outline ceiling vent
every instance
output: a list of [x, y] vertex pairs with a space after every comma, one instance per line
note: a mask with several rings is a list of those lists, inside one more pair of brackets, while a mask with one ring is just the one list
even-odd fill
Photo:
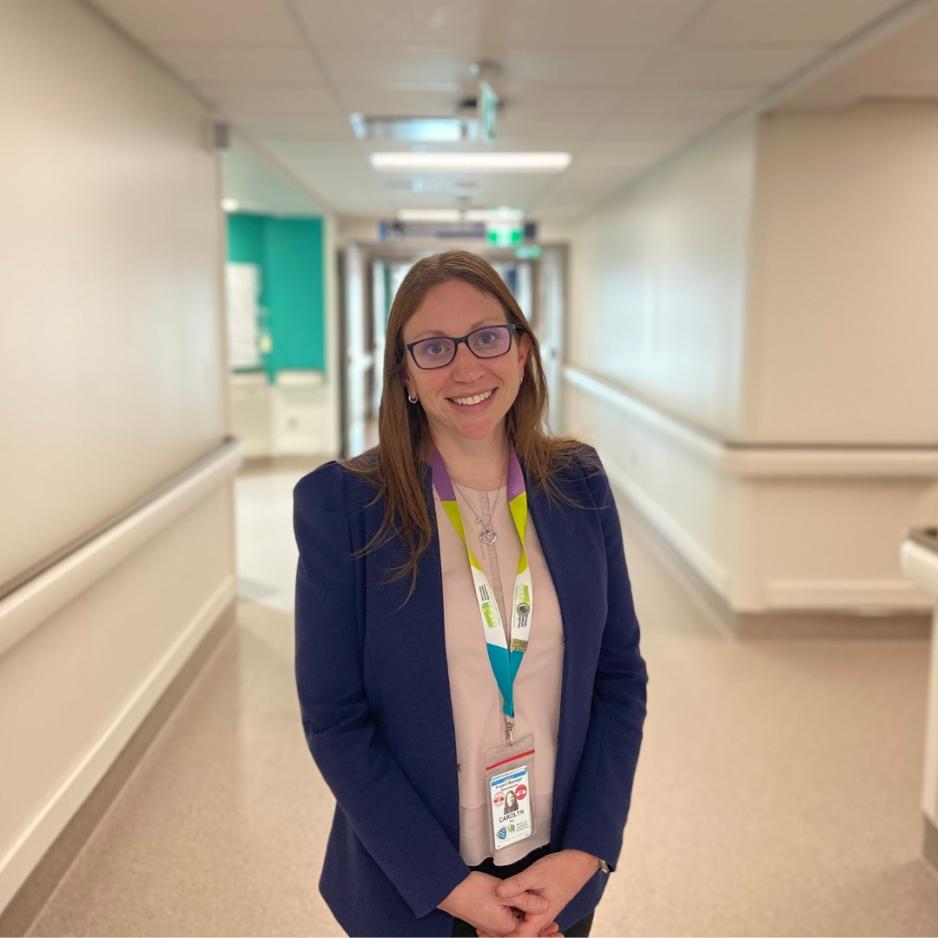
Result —
[[350, 115], [351, 125], [358, 139], [418, 143], [456, 143], [478, 139], [478, 122], [475, 118], [455, 116], [427, 117], [407, 116], [367, 116], [357, 113]]

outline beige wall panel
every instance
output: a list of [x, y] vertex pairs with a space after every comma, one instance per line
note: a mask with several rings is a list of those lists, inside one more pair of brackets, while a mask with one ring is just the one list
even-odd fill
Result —
[[938, 265], [935, 261], [938, 233], [938, 104], [891, 103], [866, 105], [834, 113], [778, 114], [764, 120], [759, 131], [751, 293], [751, 344], [748, 356], [746, 438], [752, 442], [907, 445], [938, 444], [938, 368], [934, 367], [938, 338]]
[[5, 145], [0, 191], [4, 214], [0, 245], [4, 273], [0, 281], [0, 368], [4, 383], [0, 422], [4, 456], [0, 463], [0, 510], [6, 532], [17, 532], [0, 543], [0, 583], [7, 581], [114, 514], [218, 445], [225, 428], [218, 264], [222, 244], [216, 156], [203, 145], [202, 106], [88, 8], [70, 0], [8, 0], [0, 5], [0, 99]]
[[590, 395], [568, 382], [565, 387], [564, 408], [565, 432], [596, 446], [612, 482], [682, 555], [712, 589], [727, 600], [733, 595], [737, 548], [739, 541], [739, 486], [736, 480], [726, 475], [712, 458], [684, 442], [664, 425], [625, 414], [621, 408]]
[[232, 547], [233, 540], [232, 483], [228, 480], [195, 507], [0, 657], [0, 746], [5, 764], [17, 769], [5, 773], [0, 811], [0, 908], [48, 844], [106, 768], [162, 690], [188, 656], [186, 650], [217, 617], [206, 604], [231, 601], [234, 589]]
[[938, 485], [928, 478], [852, 479], [834, 477], [829, 479], [766, 479], [749, 483], [753, 524], [750, 548], [754, 559], [747, 599], [738, 605], [749, 610], [815, 608], [865, 610], [872, 615], [879, 609], [930, 609], [929, 597], [901, 572], [900, 549], [908, 528], [933, 524], [938, 514]]
[[739, 437], [754, 136], [752, 123], [739, 121], [638, 181], [616, 200], [582, 223], [574, 240], [571, 269], [573, 285], [568, 336], [568, 362], [602, 376], [655, 405], [724, 439]]

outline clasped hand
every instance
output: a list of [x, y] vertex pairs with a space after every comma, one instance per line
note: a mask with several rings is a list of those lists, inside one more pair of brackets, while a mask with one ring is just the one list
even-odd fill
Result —
[[538, 936], [542, 938], [557, 938], [560, 934], [555, 917], [598, 869], [598, 859], [590, 854], [575, 850], [564, 850], [542, 858], [517, 875], [504, 880], [478, 872], [473, 872], [455, 888], [441, 905], [441, 909], [476, 926], [479, 938], [502, 938], [506, 936]]

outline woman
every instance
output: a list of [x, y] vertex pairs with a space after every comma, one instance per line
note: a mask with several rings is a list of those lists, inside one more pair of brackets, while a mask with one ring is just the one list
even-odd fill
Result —
[[[548, 438], [542, 430], [547, 394], [536, 340], [509, 289], [486, 261], [468, 252], [452, 251], [418, 261], [398, 289], [388, 322], [378, 448], [346, 463], [330, 462], [303, 478], [295, 489], [295, 529], [299, 552], [296, 603], [296, 674], [305, 738], [337, 802], [319, 888], [339, 922], [350, 934], [417, 935], [584, 935], [620, 850], [645, 716], [646, 677], [614, 500], [595, 451], [575, 441]], [[505, 816], [507, 791], [513, 790], [516, 810]]]

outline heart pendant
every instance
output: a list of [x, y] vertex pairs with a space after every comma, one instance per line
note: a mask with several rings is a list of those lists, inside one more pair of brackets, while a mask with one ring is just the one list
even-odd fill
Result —
[[479, 533], [479, 538], [481, 542], [487, 545], [493, 544], [496, 540], [497, 535], [492, 529], [484, 529]]

